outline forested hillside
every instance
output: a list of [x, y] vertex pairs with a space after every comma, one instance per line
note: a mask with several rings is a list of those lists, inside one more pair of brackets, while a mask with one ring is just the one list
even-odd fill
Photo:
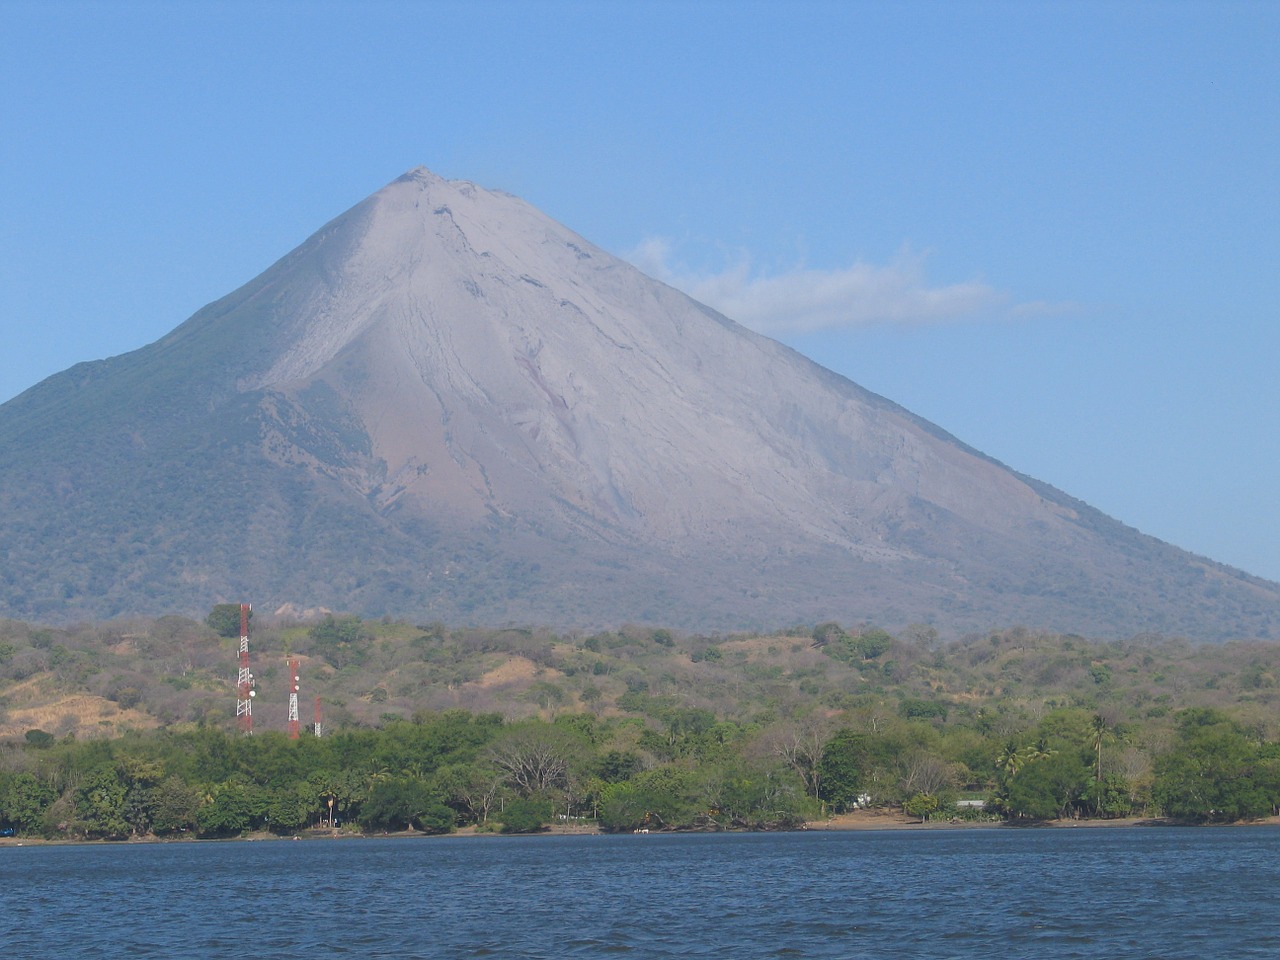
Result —
[[[0, 621], [0, 831], [57, 837], [220, 836], [258, 829], [292, 832], [335, 820], [372, 829], [448, 830], [460, 824], [524, 830], [563, 816], [611, 830], [790, 826], [852, 807], [895, 805], [915, 815], [1029, 818], [1149, 816], [1227, 820], [1268, 815], [1280, 801], [1276, 644], [1195, 645], [1156, 636], [1109, 642], [1011, 629], [942, 644], [926, 626], [891, 635], [871, 625], [848, 629], [832, 622], [763, 636], [688, 636], [646, 628], [568, 637], [537, 629], [471, 630], [333, 616], [252, 625], [257, 690], [252, 738], [234, 730], [237, 637], [239, 621], [216, 607], [205, 624], [174, 616], [58, 629]], [[303, 737], [287, 739], [286, 654], [300, 660]], [[324, 713], [322, 738], [307, 730], [317, 695]]]

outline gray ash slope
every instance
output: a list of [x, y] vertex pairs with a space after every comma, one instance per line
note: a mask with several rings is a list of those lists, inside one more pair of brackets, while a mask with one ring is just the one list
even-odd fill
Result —
[[201, 614], [214, 602], [251, 598], [266, 609], [288, 604], [490, 625], [515, 622], [589, 628], [637, 620], [695, 629], [763, 628], [820, 620], [933, 623], [947, 633], [1018, 623], [1101, 636], [1153, 632], [1209, 639], [1280, 636], [1280, 586], [1177, 550], [984, 456], [937, 427], [635, 270], [514, 197], [418, 169], [338, 217], [258, 277], [142, 350], [58, 373], [0, 408], [0, 537], [7, 558], [0, 576], [0, 615], [55, 621], [174, 610]]

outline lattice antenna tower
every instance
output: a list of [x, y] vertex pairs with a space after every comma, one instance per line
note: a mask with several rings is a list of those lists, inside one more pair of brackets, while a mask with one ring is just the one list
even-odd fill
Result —
[[321, 736], [322, 732], [321, 701], [321, 697], [316, 696], [314, 706], [314, 734], [317, 738]]
[[299, 660], [290, 657], [287, 661], [289, 680], [288, 722], [288, 734], [290, 739], [298, 739], [300, 730], [298, 700], [300, 685]]
[[252, 605], [241, 603], [240, 608], [240, 628], [239, 663], [237, 686], [237, 702], [236, 715], [240, 730], [246, 734], [252, 734], [253, 723], [252, 716], [252, 704], [257, 692], [253, 689], [255, 681], [249, 668], [248, 637], [248, 623]]

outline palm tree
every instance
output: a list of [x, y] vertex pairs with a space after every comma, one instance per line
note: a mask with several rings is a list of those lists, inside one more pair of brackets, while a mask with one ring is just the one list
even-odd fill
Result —
[[1011, 740], [1005, 743], [995, 760], [995, 767], [1004, 770], [1008, 777], [1015, 777], [1024, 762], [1024, 758], [1015, 742]]
[[1102, 750], [1103, 740], [1108, 727], [1107, 722], [1100, 712], [1092, 717], [1090, 727], [1092, 734], [1092, 746], [1095, 753], [1095, 779], [1100, 791], [1102, 780]]
[[1049, 748], [1046, 738], [1041, 737], [1032, 746], [1028, 747], [1025, 756], [1026, 762], [1045, 759], [1055, 755], [1056, 751]]

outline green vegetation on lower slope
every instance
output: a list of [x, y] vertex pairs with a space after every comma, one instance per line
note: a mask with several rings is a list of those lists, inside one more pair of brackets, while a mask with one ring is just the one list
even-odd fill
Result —
[[[0, 621], [0, 830], [58, 837], [196, 834], [220, 837], [258, 828], [289, 832], [337, 820], [377, 829], [447, 830], [464, 823], [519, 831], [558, 817], [596, 821], [606, 830], [786, 827], [853, 807], [894, 805], [919, 816], [1028, 818], [1158, 816], [1204, 821], [1269, 816], [1280, 804], [1279, 684], [1274, 643], [1200, 646], [1153, 636], [1108, 643], [1015, 628], [942, 644], [927, 626], [892, 635], [869, 625], [850, 630], [832, 622], [770, 635], [684, 636], [642, 627], [578, 637], [534, 629], [478, 630], [329, 616], [253, 625], [252, 654], [257, 683], [253, 738], [234, 730], [237, 638], [181, 617], [53, 628]], [[301, 661], [304, 732], [317, 695], [324, 709], [324, 737], [287, 738], [286, 654]], [[238, 634], [236, 618], [212, 616], [209, 622]]]

